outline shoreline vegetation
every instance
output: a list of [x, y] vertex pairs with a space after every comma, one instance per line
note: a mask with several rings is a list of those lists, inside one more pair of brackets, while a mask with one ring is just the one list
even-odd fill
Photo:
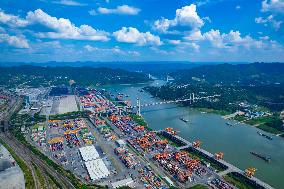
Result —
[[[246, 125], [252, 126], [264, 131], [275, 135], [278, 136], [284, 137], [284, 132], [280, 130], [282, 128], [276, 125], [280, 125], [281, 119], [280, 119], [278, 114], [277, 113], [270, 116], [265, 116], [257, 118], [249, 119], [247, 119], [243, 116], [239, 116], [237, 115], [233, 117], [228, 118], [227, 120], [233, 120], [238, 122], [239, 123], [248, 124]], [[222, 110], [218, 110], [206, 108], [193, 108], [195, 109], [202, 113], [212, 113], [217, 114], [222, 116], [222, 118], [227, 119], [224, 117], [231, 115], [229, 112]]]

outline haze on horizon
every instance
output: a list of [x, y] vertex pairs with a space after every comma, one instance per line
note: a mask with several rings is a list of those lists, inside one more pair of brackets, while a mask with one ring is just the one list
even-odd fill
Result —
[[27, 3], [23, 1], [5, 0], [0, 2], [0, 56], [1, 62], [16, 62], [81, 61], [173, 61], [210, 62], [284, 62], [284, 0], [253, 0], [249, 1], [241, 0], [173, 0], [169, 1], [159, 0], [114, 0], [31, 0]]

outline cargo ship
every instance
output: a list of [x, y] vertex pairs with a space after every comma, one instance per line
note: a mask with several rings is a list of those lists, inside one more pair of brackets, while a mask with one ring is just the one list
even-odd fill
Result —
[[232, 123], [228, 122], [226, 122], [226, 125], [230, 126], [234, 126]]
[[179, 119], [184, 122], [186, 123], [190, 121], [182, 117], [179, 118]]
[[259, 135], [264, 137], [270, 140], [274, 139], [272, 137], [262, 133], [258, 131], [257, 132]]
[[255, 156], [259, 158], [265, 160], [263, 161], [270, 162], [271, 160], [271, 158], [267, 156], [265, 156], [261, 154], [251, 151], [250, 153]]

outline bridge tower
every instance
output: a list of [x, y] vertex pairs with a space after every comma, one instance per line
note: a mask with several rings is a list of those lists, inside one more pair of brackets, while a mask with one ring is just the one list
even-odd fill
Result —
[[193, 104], [195, 101], [195, 96], [193, 92], [192, 94], [192, 100]]
[[136, 114], [140, 116], [141, 116], [141, 103], [139, 98], [137, 98], [137, 110]]

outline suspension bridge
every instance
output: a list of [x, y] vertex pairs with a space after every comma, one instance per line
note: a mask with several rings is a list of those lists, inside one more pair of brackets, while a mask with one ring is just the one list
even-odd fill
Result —
[[222, 95], [217, 95], [217, 94], [209, 96], [197, 97], [196, 97], [194, 93], [191, 93], [190, 96], [190, 98], [182, 99], [170, 100], [166, 101], [166, 100], [161, 102], [157, 102], [144, 104], [141, 104], [141, 102], [139, 98], [137, 98], [137, 102], [136, 106], [132, 106], [132, 107], [137, 109], [136, 113], [137, 115], [141, 115], [141, 108], [144, 107], [160, 105], [165, 104], [175, 103], [184, 102], [188, 101], [193, 103], [199, 100], [214, 98], [219, 97]]

